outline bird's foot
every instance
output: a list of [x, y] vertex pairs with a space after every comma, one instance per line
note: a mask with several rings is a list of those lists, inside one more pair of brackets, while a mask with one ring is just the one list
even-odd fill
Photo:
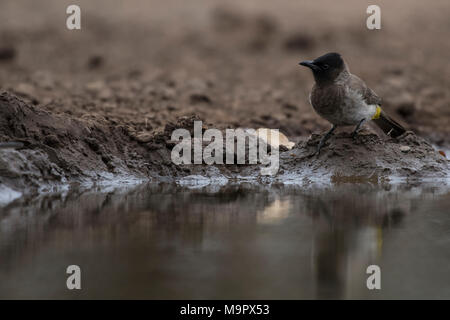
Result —
[[360, 130], [360, 128], [365, 121], [365, 119], [362, 119], [358, 124], [354, 130], [351, 134], [352, 139], [355, 140], [356, 140], [357, 137]]
[[319, 143], [316, 152], [312, 155], [316, 155], [319, 156], [320, 154], [320, 152], [326, 141], [330, 138], [337, 126], [335, 125], [333, 125], [333, 126], [321, 139]]
[[318, 146], [316, 150], [312, 155], [313, 156], [319, 157], [320, 155], [321, 150], [322, 146]]
[[314, 155], [319, 156], [321, 151], [324, 146], [326, 141], [328, 140], [331, 135], [332, 134], [328, 134], [324, 136], [320, 141], [318, 145], [315, 153], [314, 154]]

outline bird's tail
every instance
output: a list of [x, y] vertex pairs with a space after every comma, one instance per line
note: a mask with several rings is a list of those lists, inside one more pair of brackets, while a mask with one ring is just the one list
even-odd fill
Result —
[[392, 137], [395, 138], [401, 135], [406, 132], [406, 129], [401, 125], [390, 117], [383, 111], [381, 111], [378, 116], [378, 117], [373, 119], [373, 120], [378, 127], [387, 135]]

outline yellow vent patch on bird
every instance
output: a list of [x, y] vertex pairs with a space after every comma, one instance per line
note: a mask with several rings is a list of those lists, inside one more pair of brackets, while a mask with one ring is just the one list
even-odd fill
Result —
[[381, 118], [380, 117], [381, 111], [382, 111], [380, 106], [377, 106], [376, 109], [376, 111], [373, 117], [372, 116], [372, 120], [377, 119]]

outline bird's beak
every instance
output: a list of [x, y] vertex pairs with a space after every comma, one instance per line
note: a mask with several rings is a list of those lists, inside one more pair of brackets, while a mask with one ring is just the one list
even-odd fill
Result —
[[310, 60], [306, 60], [301, 62], [298, 64], [309, 68], [313, 70], [314, 71], [318, 71], [320, 68], [314, 64], [314, 62]]

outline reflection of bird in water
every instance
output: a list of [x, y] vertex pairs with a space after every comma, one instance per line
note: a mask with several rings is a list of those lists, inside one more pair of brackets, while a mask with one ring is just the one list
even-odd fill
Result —
[[317, 284], [317, 292], [318, 298], [332, 299], [335, 298], [348, 298], [354, 290], [360, 290], [360, 288], [365, 288], [366, 270], [367, 266], [374, 264], [381, 255], [382, 245], [382, 236], [381, 227], [367, 226], [360, 229], [347, 230], [345, 229], [332, 229], [318, 233], [314, 241], [313, 263], [315, 268]]
[[[382, 215], [375, 209], [368, 211], [359, 210], [358, 205], [354, 202], [343, 201], [338, 203], [334, 203], [332, 207], [325, 205], [318, 197], [309, 204], [316, 217], [312, 255], [313, 267], [317, 288], [317, 297], [325, 299], [348, 298], [369, 294], [366, 284], [367, 277], [366, 270], [369, 265], [378, 264], [382, 254], [383, 238], [383, 228], [390, 226], [397, 226], [402, 221], [403, 213], [400, 209], [393, 209]], [[350, 202], [353, 208], [347, 207]]]

